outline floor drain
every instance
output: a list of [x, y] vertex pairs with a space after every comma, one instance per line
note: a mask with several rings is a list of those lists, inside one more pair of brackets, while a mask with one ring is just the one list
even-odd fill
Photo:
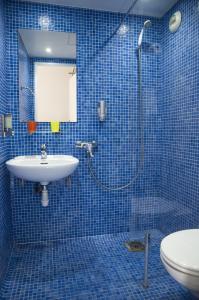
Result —
[[126, 247], [129, 251], [134, 252], [140, 252], [145, 250], [145, 246], [144, 243], [143, 243], [139, 241], [127, 241], [125, 244]]

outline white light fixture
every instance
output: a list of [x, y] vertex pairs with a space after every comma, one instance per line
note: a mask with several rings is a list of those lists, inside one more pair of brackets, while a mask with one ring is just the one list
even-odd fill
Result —
[[52, 53], [52, 49], [48, 47], [46, 49], [47, 54], [48, 53]]
[[179, 28], [181, 25], [182, 19], [182, 15], [180, 11], [178, 11], [174, 13], [171, 17], [169, 21], [169, 29], [171, 33], [175, 33]]
[[38, 22], [41, 28], [41, 29], [45, 30], [49, 30], [51, 22], [49, 17], [47, 16], [40, 16]]
[[118, 34], [122, 36], [126, 35], [128, 33], [129, 29], [128, 25], [124, 24], [123, 24], [119, 27], [118, 32]]

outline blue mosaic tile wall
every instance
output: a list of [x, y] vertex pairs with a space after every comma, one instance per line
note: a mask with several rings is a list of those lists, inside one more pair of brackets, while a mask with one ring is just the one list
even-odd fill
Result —
[[[8, 173], [5, 167], [5, 162], [9, 157], [9, 138], [5, 139], [0, 135], [0, 282], [6, 270], [11, 248], [11, 212], [10, 203], [9, 182], [9, 178]], [[5, 13], [5, 1], [0, 0], [0, 60], [0, 114], [4, 114], [9, 112], [9, 100], [7, 96], [6, 68], [6, 38]]]
[[[161, 111], [162, 119], [162, 158], [161, 165], [162, 169], [161, 182], [161, 190], [163, 199], [166, 199], [165, 204], [165, 210], [171, 211], [165, 217], [161, 227], [166, 232], [170, 232], [187, 228], [198, 228], [199, 224], [199, 184], [199, 157], [198, 153], [199, 147], [199, 125], [198, 121], [199, 107], [199, 40], [199, 16], [198, 1], [193, 0], [189, 1], [180, 1], [163, 19], [163, 30], [162, 43], [164, 51], [163, 68], [163, 87], [164, 95], [162, 99]], [[182, 24], [178, 31], [174, 34], [170, 33], [168, 29], [168, 24], [170, 16], [179, 9], [182, 14]]]
[[[161, 33], [161, 22], [154, 19], [152, 28], [146, 32], [143, 53], [143, 84], [145, 103], [145, 167], [142, 175], [134, 186], [123, 192], [106, 192], [99, 189], [89, 175], [84, 152], [74, 147], [76, 140], [97, 140], [98, 146], [93, 163], [99, 177], [104, 183], [112, 185], [126, 183], [135, 175], [138, 159], [138, 128], [137, 69], [137, 54], [136, 50], [138, 35], [145, 19], [144, 17], [129, 17], [127, 23], [130, 29], [127, 35], [123, 37], [116, 35], [110, 39], [112, 33], [120, 22], [122, 15], [39, 4], [17, 2], [8, 2], [7, 14], [9, 34], [9, 95], [14, 118], [15, 136], [12, 140], [11, 150], [12, 156], [28, 154], [40, 154], [40, 144], [47, 143], [49, 154], [72, 154], [80, 159], [79, 167], [72, 177], [72, 186], [67, 188], [64, 181], [49, 185], [49, 207], [43, 208], [40, 202], [40, 195], [34, 194], [34, 187], [33, 183], [26, 183], [23, 188], [16, 179], [12, 185], [12, 213], [14, 232], [14, 239], [19, 242], [46, 240], [127, 231], [130, 225], [132, 229], [157, 228], [156, 215], [153, 204], [159, 196], [160, 174], [160, 152], [158, 146], [159, 125], [158, 104], [160, 91], [159, 78], [160, 58], [159, 45]], [[78, 123], [61, 124], [61, 133], [57, 135], [51, 134], [49, 123], [39, 124], [37, 133], [29, 137], [26, 128], [26, 123], [19, 123], [19, 113], [17, 29], [21, 28], [34, 29], [41, 29], [40, 22], [42, 17], [46, 18], [49, 30], [76, 32], [77, 36], [78, 102]], [[106, 100], [108, 108], [107, 120], [103, 124], [99, 122], [97, 114], [97, 104], [100, 99]], [[141, 221], [136, 221], [134, 217], [138, 209], [141, 214]], [[150, 214], [148, 212], [147, 199], [150, 199]]]

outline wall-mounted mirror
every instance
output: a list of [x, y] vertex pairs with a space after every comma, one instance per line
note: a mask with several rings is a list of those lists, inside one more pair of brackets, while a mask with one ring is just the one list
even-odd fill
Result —
[[77, 122], [77, 107], [76, 92], [77, 88], [76, 67], [76, 33], [53, 32], [49, 31], [25, 30], [24, 29], [19, 31], [18, 37], [19, 53], [19, 101], [20, 121], [34, 120], [38, 122], [49, 122], [53, 121], [68, 122]]

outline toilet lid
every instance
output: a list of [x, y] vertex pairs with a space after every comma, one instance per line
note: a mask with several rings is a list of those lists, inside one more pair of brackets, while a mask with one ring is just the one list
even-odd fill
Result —
[[173, 263], [180, 267], [182, 267], [185, 269], [193, 271], [198, 271], [199, 273], [199, 229], [195, 229], [191, 230], [185, 230], [173, 233], [164, 238], [161, 243], [161, 251], [165, 258], [169, 260]]

